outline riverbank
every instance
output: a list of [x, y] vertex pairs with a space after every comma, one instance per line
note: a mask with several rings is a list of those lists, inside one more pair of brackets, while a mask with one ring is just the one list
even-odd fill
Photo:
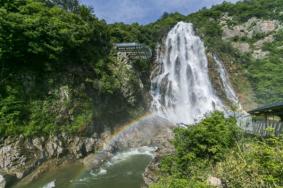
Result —
[[[36, 188], [52, 186], [58, 188], [68, 187], [69, 188], [86, 188], [90, 187], [109, 188], [117, 187], [130, 188], [136, 187], [139, 188], [144, 186], [142, 175], [146, 166], [147, 166], [153, 157], [152, 152], [155, 148], [147, 147], [142, 147], [138, 148], [132, 149], [123, 152], [119, 152], [115, 154], [112, 158], [106, 161], [102, 165], [95, 169], [89, 170], [80, 160], [72, 161], [50, 169], [45, 173], [38, 178], [30, 182], [30, 178], [33, 174], [29, 175], [21, 181], [15, 186], [12, 188]], [[43, 164], [42, 166], [47, 166]]]
[[87, 170], [96, 169], [106, 161], [111, 159], [117, 152], [123, 151], [144, 146], [157, 147], [159, 152], [168, 149], [169, 139], [174, 137], [172, 130], [175, 126], [166, 120], [152, 115], [147, 115], [125, 126], [114, 132], [106, 131], [99, 136], [96, 133], [89, 137], [69, 136], [65, 134], [61, 134], [56, 136], [30, 138], [18, 137], [10, 137], [1, 141], [0, 153], [1, 167], [1, 173], [2, 181], [0, 187], [8, 187], [18, 181], [31, 174], [30, 181], [33, 181], [49, 170], [49, 166], [58, 166], [62, 164], [68, 163], [68, 161], [81, 161]]
[[283, 156], [283, 140], [282, 136], [277, 137], [273, 134], [263, 137], [247, 134], [239, 128], [235, 119], [231, 117], [225, 117], [221, 112], [214, 112], [200, 122], [186, 128], [178, 128], [173, 131], [175, 135], [172, 143], [176, 151], [172, 153], [168, 153], [159, 158], [155, 164], [151, 165], [153, 168], [149, 170], [149, 175], [154, 178], [149, 180], [150, 184], [149, 188], [164, 188], [187, 187], [201, 187], [205, 188], [214, 187], [222, 188], [229, 187], [245, 187], [249, 188], [260, 187], [279, 187], [283, 185], [282, 178], [282, 172], [283, 166], [282, 162]]
[[[20, 180], [34, 171], [44, 163], [51, 164], [49, 161], [54, 162], [53, 166], [63, 163], [70, 160], [76, 160], [81, 159], [85, 157], [89, 154], [94, 152], [101, 148], [103, 144], [111, 135], [110, 131], [106, 131], [99, 137], [95, 134], [89, 137], [70, 136], [65, 134], [61, 134], [54, 136], [45, 137], [25, 138], [23, 136], [15, 137], [9, 137], [1, 141], [0, 148], [0, 167], [1, 169], [0, 174], [1, 180], [0, 187], [6, 187], [11, 185]], [[45, 168], [43, 168], [38, 171], [42, 171]], [[37, 177], [36, 175], [33, 179]]]
[[168, 130], [168, 134], [159, 135], [159, 137], [155, 138], [157, 143], [158, 141], [159, 143], [158, 147], [155, 151], [153, 156], [154, 156], [150, 163], [149, 164], [146, 168], [143, 174], [143, 179], [145, 183], [146, 186], [149, 186], [150, 184], [158, 182], [160, 175], [160, 163], [162, 158], [175, 152], [175, 149], [172, 143], [171, 142], [174, 138], [174, 134], [172, 129], [170, 130]]

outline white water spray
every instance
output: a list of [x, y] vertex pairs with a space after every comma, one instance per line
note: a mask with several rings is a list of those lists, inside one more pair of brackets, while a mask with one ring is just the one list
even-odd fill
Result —
[[239, 100], [235, 92], [229, 79], [228, 73], [227, 72], [224, 66], [222, 61], [216, 56], [214, 54], [213, 58], [217, 65], [217, 69], [220, 76], [224, 92], [225, 92], [227, 99], [231, 101], [234, 105], [237, 105], [241, 110], [241, 105], [239, 104]]
[[208, 74], [207, 59], [203, 43], [199, 37], [195, 35], [192, 24], [188, 23], [180, 22], [168, 33], [163, 50], [162, 48], [158, 51], [156, 63], [161, 65], [155, 69], [152, 76], [151, 94], [153, 99], [152, 104], [152, 110], [156, 112], [159, 116], [163, 117], [175, 123], [180, 123], [191, 124], [196, 122], [203, 118], [204, 115], [215, 110], [223, 110], [223, 105], [220, 99], [214, 93]]

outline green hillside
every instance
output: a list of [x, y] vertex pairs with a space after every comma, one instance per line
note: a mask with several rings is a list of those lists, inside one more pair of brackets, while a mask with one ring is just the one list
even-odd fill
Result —
[[[54, 134], [62, 131], [71, 133], [82, 134], [97, 132], [101, 131], [105, 128], [110, 128], [142, 112], [145, 106], [142, 96], [143, 91], [140, 87], [139, 78], [134, 69], [129, 69], [121, 63], [117, 62], [112, 51], [112, 41], [116, 40], [111, 35], [111, 27], [103, 21], [97, 19], [90, 8], [73, 3], [60, 4], [61, 1], [54, 1], [58, 4], [53, 4], [48, 1], [28, 0], [0, 1], [0, 131], [0, 135], [16, 135], [23, 134], [27, 136], [47, 134]], [[124, 90], [129, 90], [130, 94], [125, 94]], [[121, 75], [121, 69], [126, 73]], [[112, 118], [114, 113], [116, 118]]]
[[[204, 8], [193, 14], [165, 13], [156, 21], [147, 25], [118, 23], [110, 24], [97, 18], [92, 8], [80, 4], [78, 0], [0, 0], [0, 157], [1, 161], [0, 178], [0, 187], [12, 184], [30, 174], [31, 183], [53, 167], [59, 166], [69, 160], [76, 161], [83, 158], [87, 171], [76, 170], [76, 178], [85, 179], [77, 174], [86, 175], [92, 167], [100, 167], [98, 175], [104, 175], [108, 173], [101, 164], [117, 154], [122, 150], [140, 146], [158, 146], [157, 150], [130, 152], [128, 153], [156, 154], [143, 175], [145, 181], [147, 172], [152, 188], [192, 188], [213, 187], [252, 188], [283, 187], [283, 138], [279, 135], [273, 135], [270, 127], [264, 137], [247, 134], [240, 130], [235, 117], [226, 117], [222, 112], [214, 112], [209, 115], [205, 114], [219, 107], [224, 110], [222, 102], [232, 110], [236, 110], [237, 106], [227, 99], [217, 71], [216, 63], [213, 57], [217, 56], [223, 62], [243, 108], [247, 111], [259, 105], [283, 101], [283, 0], [244, 0], [234, 4], [226, 2], [208, 9]], [[180, 103], [164, 105], [164, 109], [176, 114], [179, 106], [183, 107], [183, 98], [186, 106], [195, 108], [181, 108], [184, 117], [195, 115], [187, 122], [196, 122], [199, 118], [196, 114], [207, 117], [194, 126], [180, 127], [173, 130], [169, 115], [162, 118], [148, 114], [152, 99], [151, 94], [151, 75], [155, 67], [156, 48], [163, 43], [168, 33], [176, 23], [181, 21], [193, 23], [197, 35], [201, 37], [205, 47], [208, 61], [209, 78], [217, 96], [212, 92], [210, 82], [205, 78], [207, 87], [200, 86], [212, 94], [200, 96], [201, 106], [195, 96], [202, 92], [189, 88], [192, 94], [182, 98]], [[125, 56], [118, 56], [114, 43], [135, 42], [145, 44], [151, 48], [154, 56], [149, 60], [133, 60]], [[190, 83], [199, 84], [198, 79], [194, 80], [196, 69], [192, 72], [189, 66], [182, 70], [178, 57], [172, 72], [181, 71]], [[173, 82], [166, 88], [171, 92], [169, 101], [178, 98], [174, 94], [174, 85], [182, 86], [183, 82], [177, 83]], [[168, 74], [160, 80], [161, 89], [158, 94], [163, 94], [164, 82], [168, 82]], [[269, 122], [280, 124], [282, 120], [280, 112]], [[135, 172], [126, 170], [127, 177], [136, 176]], [[98, 178], [96, 171], [91, 171], [90, 179]], [[176, 42], [180, 43], [180, 37], [176, 35]], [[208, 103], [208, 98], [218, 99]], [[198, 59], [204, 60], [202, 55], [198, 55]], [[188, 98], [194, 103], [186, 103]], [[187, 61], [182, 60], [182, 64], [186, 65]], [[135, 162], [129, 162], [135, 168]], [[58, 179], [43, 187], [49, 186]], [[195, 51], [193, 43], [191, 51]], [[68, 183], [78, 183], [72, 180]], [[262, 123], [260, 128], [265, 128]]]
[[[280, 72], [283, 70], [282, 55], [282, 35], [283, 31], [282, 27], [283, 11], [282, 13], [283, 2], [279, 0], [249, 0], [234, 4], [226, 2], [220, 5], [215, 6], [210, 9], [203, 9], [196, 13], [185, 16], [178, 13], [169, 14], [165, 13], [160, 19], [153, 23], [143, 26], [137, 24], [127, 25], [122, 23], [111, 25], [111, 32], [117, 41], [135, 41], [147, 44], [154, 48], [157, 42], [161, 42], [163, 38], [172, 27], [179, 21], [185, 21], [193, 23], [197, 32], [202, 38], [207, 48], [207, 53], [214, 53], [221, 57], [230, 73], [230, 77], [239, 95], [242, 102], [248, 109], [254, 107], [255, 103], [260, 104], [264, 104], [283, 100], [282, 89], [283, 76]], [[260, 21], [264, 25], [275, 24], [275, 28], [265, 31], [260, 31]], [[226, 37], [224, 32], [234, 32], [233, 28], [242, 28], [234, 36]], [[242, 46], [250, 46], [247, 51], [240, 50]], [[263, 57], [257, 57], [263, 54]]]
[[[170, 14], [166, 13], [156, 22], [146, 25], [117, 23], [109, 25], [95, 17], [90, 9], [72, 1], [65, 4], [58, 0], [54, 5], [48, 1], [30, 0], [10, 0], [0, 2], [0, 55], [1, 69], [0, 80], [1, 84], [0, 91], [0, 124], [0, 135], [6, 135], [24, 133], [28, 135], [56, 132], [61, 129], [76, 132], [78, 128], [83, 132], [88, 128], [101, 130], [102, 125], [112, 126], [118, 122], [134, 116], [145, 110], [147, 103], [142, 97], [149, 89], [150, 64], [145, 62], [133, 62], [133, 70], [127, 70], [133, 74], [129, 79], [129, 88], [133, 91], [130, 97], [123, 95], [125, 89], [124, 78], [115, 67], [117, 67], [116, 59], [112, 49], [112, 42], [140, 42], [148, 45], [154, 50], [157, 43], [161, 41], [172, 26], [179, 21], [192, 22], [205, 44], [210, 64], [213, 68], [213, 61], [210, 54], [217, 54], [224, 62], [230, 74], [230, 78], [245, 108], [249, 109], [258, 104], [264, 104], [283, 100], [283, 64], [282, 60], [283, 32], [282, 26], [283, 16], [283, 2], [279, 0], [252, 0], [240, 2], [234, 4], [226, 3], [185, 16], [178, 13]], [[117, 112], [122, 119], [110, 121], [108, 117]], [[259, 23], [267, 25], [267, 31], [261, 31]], [[144, 90], [139, 89], [139, 79], [146, 86]], [[225, 32], [235, 33], [231, 36], [226, 36]], [[113, 104], [111, 108], [106, 104]], [[95, 122], [93, 127], [91, 122]]]

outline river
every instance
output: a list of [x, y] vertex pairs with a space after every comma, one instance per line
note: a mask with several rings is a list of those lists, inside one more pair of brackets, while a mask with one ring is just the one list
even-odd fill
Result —
[[144, 184], [142, 175], [146, 167], [149, 163], [153, 156], [148, 152], [137, 152], [137, 150], [132, 150], [116, 154], [111, 160], [107, 162], [98, 169], [92, 171], [88, 171], [84, 168], [82, 164], [76, 163], [51, 171], [45, 174], [36, 181], [25, 185], [23, 181], [14, 188], [50, 188], [54, 187], [59, 188], [141, 188]]
[[[90, 187], [95, 188], [140, 188], [143, 184], [143, 179], [142, 174], [152, 158], [155, 150], [149, 147], [138, 148], [142, 146], [154, 146], [160, 149], [161, 146], [172, 137], [172, 129], [178, 124], [193, 124], [199, 121], [207, 114], [215, 110], [226, 111], [222, 101], [216, 94], [212, 85], [208, 72], [208, 62], [204, 45], [201, 39], [196, 35], [192, 24], [183, 22], [179, 22], [168, 34], [164, 44], [157, 51], [156, 68], [152, 74], [152, 81], [151, 90], [152, 102], [151, 113], [144, 116], [136, 121], [125, 126], [111, 138], [102, 151], [122, 151], [127, 148], [136, 148], [131, 150], [117, 153], [112, 158], [97, 169], [88, 172], [81, 164], [74, 164], [45, 174], [37, 180], [25, 186], [19, 185], [17, 187], [38, 188], [49, 188], [53, 187], [60, 188], [86, 188]], [[238, 101], [237, 97], [230, 83], [221, 61], [215, 58], [215, 60], [218, 65], [219, 72], [227, 98], [234, 104]]]

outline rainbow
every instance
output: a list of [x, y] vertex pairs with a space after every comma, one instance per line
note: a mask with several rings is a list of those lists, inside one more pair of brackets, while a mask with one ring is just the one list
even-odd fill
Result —
[[135, 127], [139, 126], [139, 122], [143, 121], [144, 120], [154, 116], [154, 114], [149, 112], [143, 115], [138, 117], [138, 118], [132, 120], [116, 129], [109, 139], [104, 141], [105, 143], [103, 149], [110, 147], [114, 142], [118, 140], [122, 137], [128, 132], [130, 132], [130, 130], [135, 128]]
[[[140, 122], [146, 119], [154, 116], [154, 114], [152, 113], [145, 113], [145, 114], [133, 120], [132, 120], [116, 129], [112, 135], [106, 140], [104, 140], [104, 144], [103, 148], [100, 149], [101, 152], [106, 151], [107, 151], [107, 149], [111, 148], [112, 144], [114, 143], [126, 134], [126, 133], [132, 131], [130, 130], [138, 126]], [[87, 172], [91, 169], [86, 168], [86, 166], [84, 166], [84, 167], [80, 169], [80, 171], [74, 179], [77, 179], [81, 177]], [[95, 157], [96, 157], [99, 152], [97, 152], [96, 154], [95, 152]], [[106, 157], [107, 159], [107, 156]]]

